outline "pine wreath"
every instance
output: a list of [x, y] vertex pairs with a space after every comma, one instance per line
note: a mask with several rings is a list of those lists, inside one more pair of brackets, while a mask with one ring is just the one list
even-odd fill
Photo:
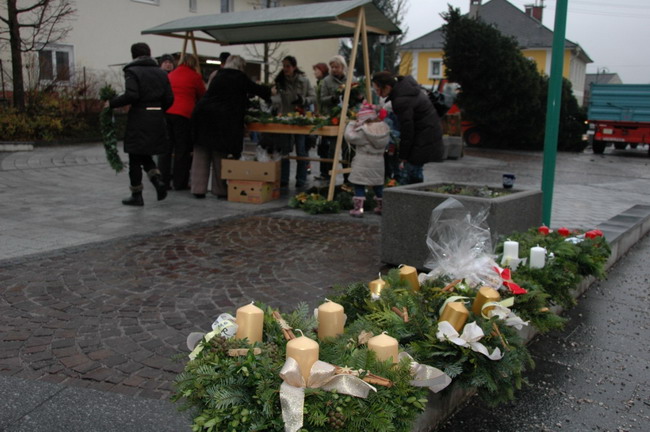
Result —
[[[108, 107], [102, 109], [100, 116], [100, 124], [102, 139], [106, 153], [107, 159], [111, 167], [118, 173], [124, 170], [125, 165], [119, 155], [117, 148], [117, 140], [112, 108]], [[100, 89], [100, 99], [103, 101], [107, 101], [115, 97], [117, 93], [109, 84]]]

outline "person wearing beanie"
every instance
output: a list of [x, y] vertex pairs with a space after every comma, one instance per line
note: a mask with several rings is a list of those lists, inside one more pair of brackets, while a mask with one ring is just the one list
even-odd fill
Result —
[[168, 193], [152, 156], [165, 153], [168, 145], [168, 140], [165, 116], [165, 112], [173, 103], [173, 94], [167, 75], [159, 66], [156, 60], [152, 58], [149, 46], [144, 43], [136, 43], [131, 46], [132, 61], [123, 68], [125, 79], [125, 92], [106, 102], [106, 107], [117, 108], [130, 105], [128, 113], [124, 142], [124, 150], [128, 155], [129, 161], [129, 175], [131, 196], [122, 201], [123, 205], [138, 206], [144, 206], [144, 201], [142, 196], [143, 186], [142, 182], [144, 170], [155, 188], [158, 200], [163, 200]]
[[164, 71], [168, 73], [169, 73], [174, 70], [175, 66], [175, 62], [173, 56], [169, 54], [165, 54], [161, 57], [160, 62], [160, 68]]
[[366, 194], [365, 187], [372, 187], [374, 192], [376, 205], [373, 212], [380, 216], [382, 212], [383, 186], [385, 178], [384, 163], [384, 152], [389, 142], [390, 136], [390, 128], [383, 120], [387, 113], [383, 109], [379, 114], [374, 106], [364, 101], [356, 115], [356, 121], [347, 124], [344, 135], [346, 140], [355, 147], [355, 154], [352, 160], [352, 171], [349, 177], [350, 182], [354, 184], [353, 209], [349, 212], [352, 217], [363, 217]]

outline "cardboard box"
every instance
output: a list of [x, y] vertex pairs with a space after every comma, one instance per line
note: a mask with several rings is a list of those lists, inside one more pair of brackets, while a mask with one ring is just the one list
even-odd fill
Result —
[[261, 162], [253, 161], [247, 161], [228, 159], [222, 159], [221, 176], [223, 179], [234, 180], [241, 180], [267, 182], [275, 182], [280, 180], [280, 161]]
[[228, 201], [235, 202], [250, 203], [259, 204], [267, 202], [280, 197], [280, 185], [279, 181], [275, 182], [247, 181], [245, 180], [228, 180]]

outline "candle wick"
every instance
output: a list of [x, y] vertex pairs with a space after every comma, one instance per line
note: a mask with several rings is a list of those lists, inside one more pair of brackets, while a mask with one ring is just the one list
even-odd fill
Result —
[[332, 301], [327, 298], [325, 298], [326, 303], [327, 302], [331, 302]]
[[295, 329], [295, 331], [300, 332], [302, 338], [303, 336], [304, 338], [304, 334], [302, 330], [300, 329]]

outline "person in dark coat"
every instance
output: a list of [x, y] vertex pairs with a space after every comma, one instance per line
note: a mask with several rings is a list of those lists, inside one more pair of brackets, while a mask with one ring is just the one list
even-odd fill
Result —
[[192, 115], [192, 124], [194, 140], [194, 154], [191, 172], [191, 192], [198, 198], [205, 198], [207, 191], [211, 165], [212, 167], [212, 194], [221, 197], [227, 197], [227, 186], [225, 180], [221, 180], [221, 159], [226, 158], [239, 159], [242, 155], [245, 123], [244, 121], [249, 95], [255, 95], [268, 100], [272, 94], [270, 88], [253, 82], [244, 72], [246, 61], [236, 54], [228, 57], [223, 69], [219, 71], [211, 82], [206, 93], [196, 106]]
[[142, 189], [142, 170], [144, 170], [157, 191], [157, 199], [162, 200], [166, 197], [167, 191], [152, 156], [165, 153], [168, 147], [168, 139], [165, 118], [165, 112], [173, 103], [173, 94], [166, 72], [160, 69], [158, 63], [152, 58], [149, 46], [144, 43], [136, 43], [131, 46], [132, 61], [124, 67], [125, 81], [125, 92], [107, 102], [110, 108], [116, 108], [130, 105], [124, 140], [124, 151], [129, 155], [129, 173], [131, 197], [123, 200], [122, 204], [136, 206], [143, 206]]
[[430, 162], [442, 162], [444, 154], [444, 146], [442, 140], [442, 128], [440, 120], [432, 104], [419, 85], [412, 76], [396, 76], [389, 72], [383, 71], [374, 74], [372, 78], [373, 89], [379, 97], [386, 98], [386, 102], [391, 102], [393, 111], [397, 117], [400, 129], [399, 157], [404, 167], [405, 174], [402, 182], [409, 184], [423, 182], [423, 164]]

